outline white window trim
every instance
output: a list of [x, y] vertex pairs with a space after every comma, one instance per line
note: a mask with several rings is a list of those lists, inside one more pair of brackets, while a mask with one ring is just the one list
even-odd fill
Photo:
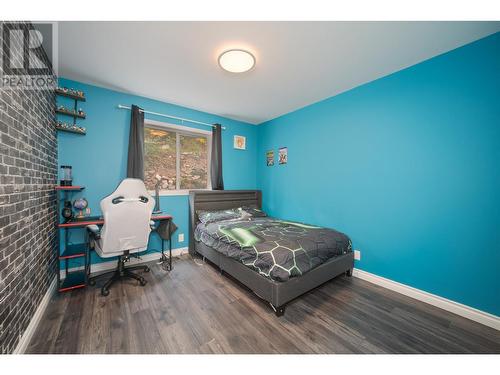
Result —
[[[179, 189], [181, 190], [159, 190], [159, 196], [182, 196], [189, 195], [189, 190], [183, 189]], [[153, 196], [156, 194], [155, 190], [153, 190], [151, 191], [148, 192]], [[196, 189], [199, 190], [210, 190], [208, 189]]]
[[172, 124], [155, 120], [145, 119], [144, 122], [145, 126], [158, 127], [165, 130], [172, 130], [186, 133], [191, 134], [199, 134], [206, 135], [211, 137], [212, 133], [211, 131], [180, 125]]
[[[212, 132], [206, 130], [179, 125], [162, 122], [160, 121], [145, 119], [144, 124], [145, 127], [150, 127], [168, 131], [168, 130], [176, 132], [177, 134], [194, 135], [203, 135], [207, 137], [208, 154], [207, 163], [208, 161], [207, 170], [208, 187], [205, 189], [196, 189], [199, 190], [211, 190], [210, 162], [211, 156]], [[185, 189], [177, 189], [173, 190], [159, 190], [159, 196], [182, 196], [189, 195], [189, 190]], [[180, 176], [180, 159], [176, 157], [176, 163], [177, 175]], [[179, 150], [179, 138], [177, 135], [177, 144], [176, 150]], [[155, 190], [149, 190], [149, 193], [154, 196], [155, 194]], [[180, 183], [180, 180], [176, 178], [176, 182]]]

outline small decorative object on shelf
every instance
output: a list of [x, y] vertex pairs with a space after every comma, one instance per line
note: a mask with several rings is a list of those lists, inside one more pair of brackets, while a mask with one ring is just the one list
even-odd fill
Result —
[[72, 132], [84, 135], [85, 133], [86, 135], [86, 128], [84, 127], [79, 126], [75, 124], [71, 124], [66, 122], [61, 121], [57, 121], [56, 125], [56, 129], [64, 131]]
[[73, 207], [77, 210], [79, 210], [79, 212], [77, 216], [75, 217], [79, 218], [83, 218], [84, 217], [83, 210], [85, 210], [88, 206], [88, 201], [84, 198], [78, 198], [80, 199], [76, 199], [73, 203]]
[[73, 214], [71, 200], [70, 202], [69, 200], [64, 202], [64, 206], [62, 210], [62, 216], [65, 220], [65, 222], [67, 222], [73, 218]]
[[61, 173], [60, 186], [72, 186], [72, 166], [65, 165], [61, 165]]

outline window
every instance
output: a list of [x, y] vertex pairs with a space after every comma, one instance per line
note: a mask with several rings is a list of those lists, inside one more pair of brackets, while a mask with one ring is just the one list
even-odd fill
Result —
[[145, 183], [148, 190], [154, 190], [156, 183], [160, 182], [160, 190], [169, 191], [210, 188], [209, 167], [211, 136], [211, 132], [179, 126], [150, 121], [145, 122], [144, 138], [145, 148], [144, 153]]

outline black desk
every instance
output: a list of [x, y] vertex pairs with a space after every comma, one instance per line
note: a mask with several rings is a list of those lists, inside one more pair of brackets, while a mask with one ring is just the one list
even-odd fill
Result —
[[[68, 245], [68, 229], [79, 228], [83, 228], [89, 225], [103, 225], [104, 221], [103, 217], [90, 217], [74, 218], [66, 222], [60, 223], [56, 227], [65, 230], [63, 254], [58, 254], [58, 287], [60, 292], [67, 291], [87, 286], [88, 276], [90, 272], [90, 255], [86, 243], [80, 244]], [[171, 236], [166, 240], [160, 237], [162, 242], [161, 257], [162, 267], [169, 272], [172, 268], [172, 245]], [[76, 257], [85, 257], [85, 263], [84, 270], [68, 273], [68, 260]], [[152, 214], [151, 220], [158, 222], [174, 219], [171, 215], [162, 215]], [[64, 259], [65, 263], [66, 279], [62, 283], [60, 279], [60, 270], [59, 261]], [[165, 241], [169, 241], [169, 254], [168, 259], [165, 253]]]

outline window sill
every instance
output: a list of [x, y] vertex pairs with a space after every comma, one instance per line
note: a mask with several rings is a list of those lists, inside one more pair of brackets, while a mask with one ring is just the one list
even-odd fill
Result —
[[[159, 194], [160, 197], [165, 196], [184, 196], [189, 195], [190, 190], [161, 190], [160, 189]], [[154, 197], [155, 197], [155, 191], [153, 190], [154, 191], [149, 191], [150, 195]], [[195, 189], [198, 190], [204, 190], [202, 189]], [[207, 190], [211, 190], [209, 189], [204, 189]]]

